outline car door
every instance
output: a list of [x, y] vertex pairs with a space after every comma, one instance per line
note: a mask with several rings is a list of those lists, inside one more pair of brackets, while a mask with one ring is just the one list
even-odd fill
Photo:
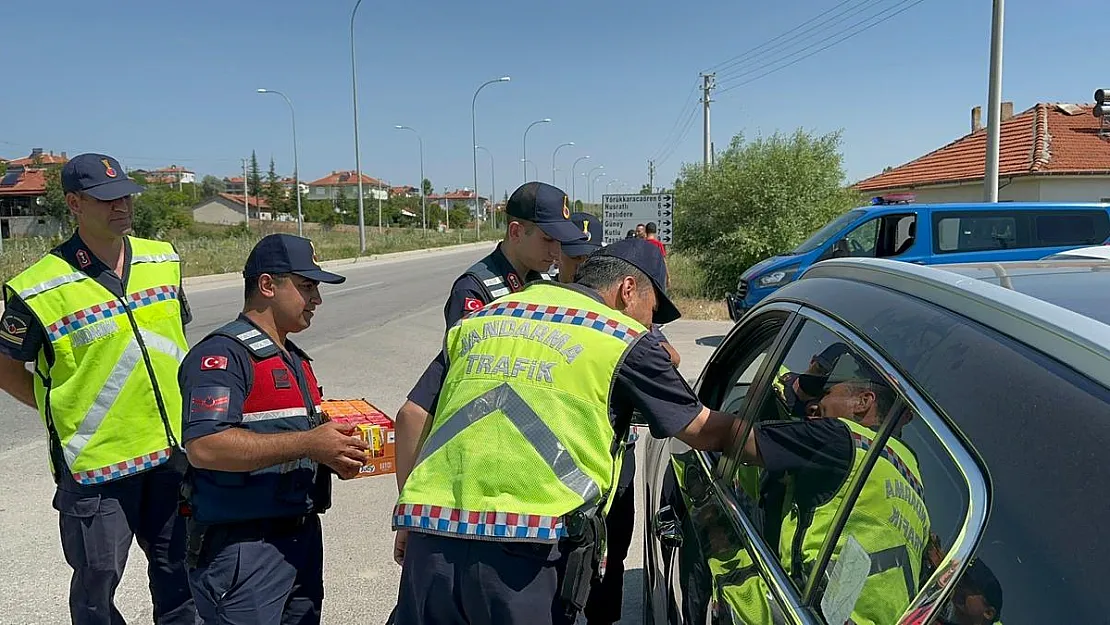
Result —
[[[970, 452], [899, 370], [872, 350], [865, 339], [818, 312], [802, 308], [785, 326], [737, 410], [743, 422], [736, 446], [719, 458], [682, 452], [673, 456], [682, 476], [677, 488], [686, 509], [683, 543], [694, 542], [701, 559], [678, 569], [682, 588], [710, 590], [703, 622], [728, 623], [925, 623], [951, 593], [958, 571], [965, 567], [986, 518], [986, 479]], [[710, 408], [725, 408], [743, 359], [732, 370], [724, 357], [711, 362], [699, 383], [699, 395]], [[758, 444], [754, 459], [739, 451], [750, 435]], [[686, 598], [688, 606], [700, 608], [696, 601]], [[686, 608], [693, 617], [703, 613]]]

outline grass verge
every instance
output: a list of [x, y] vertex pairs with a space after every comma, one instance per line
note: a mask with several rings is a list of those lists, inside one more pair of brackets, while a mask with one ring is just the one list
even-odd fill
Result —
[[682, 319], [697, 320], [730, 321], [725, 301], [707, 297], [706, 278], [705, 272], [694, 259], [674, 253], [667, 253], [667, 263], [670, 282], [669, 293], [682, 314]]
[[[270, 226], [248, 230], [241, 227], [214, 226], [197, 224], [188, 231], [173, 231], [163, 239], [174, 244], [182, 258], [185, 277], [241, 271], [248, 254], [258, 240], [268, 234], [291, 229]], [[446, 233], [399, 228], [386, 229], [380, 235], [375, 227], [367, 226], [367, 255], [433, 248], [476, 242], [480, 240], [492, 241], [500, 239], [502, 233], [500, 229], [484, 228], [480, 239], [471, 230]], [[7, 238], [0, 259], [0, 282], [4, 282], [35, 262], [61, 242], [60, 238], [39, 238]], [[312, 239], [320, 261], [357, 257], [359, 248], [358, 231], [321, 230], [311, 229], [306, 225], [305, 236]], [[291, 224], [292, 233], [296, 233], [296, 224]]]

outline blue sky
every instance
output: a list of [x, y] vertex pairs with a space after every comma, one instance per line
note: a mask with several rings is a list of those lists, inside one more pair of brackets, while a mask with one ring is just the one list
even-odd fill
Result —
[[[636, 190], [647, 178], [647, 158], [670, 151], [655, 181], [672, 181], [681, 163], [701, 160], [701, 116], [674, 150], [664, 149], [699, 74], [838, 4], [840, 0], [796, 0], [792, 2], [608, 1], [365, 2], [356, 21], [363, 172], [397, 184], [418, 182], [417, 139], [393, 124], [413, 125], [425, 138], [425, 172], [439, 190], [472, 185], [470, 106], [474, 91], [483, 81], [509, 74], [512, 82], [487, 86], [477, 98], [478, 141], [495, 154], [497, 197], [523, 182], [522, 135], [529, 123], [549, 116], [553, 121], [530, 130], [527, 151], [542, 180], [551, 180], [552, 150], [564, 141], [578, 144], [559, 152], [559, 167], [565, 171], [577, 157], [590, 154], [589, 166], [605, 165], [594, 195], [614, 177]], [[301, 179], [312, 180], [336, 169], [354, 169], [349, 20], [353, 0], [288, 1], [90, 2], [8, 2], [0, 19], [4, 33], [4, 95], [0, 99], [0, 157], [20, 157], [37, 147], [60, 152], [104, 151], [118, 156], [128, 168], [184, 164], [200, 174], [234, 175], [253, 148], [264, 166], [272, 155], [282, 173], [292, 173], [292, 147], [288, 109], [280, 97], [254, 93], [259, 86], [286, 92], [296, 107]], [[723, 81], [712, 112], [713, 140], [721, 150], [737, 132], [749, 137], [803, 127], [820, 133], [842, 129], [847, 177], [853, 181], [923, 154], [969, 131], [971, 106], [986, 103], [991, 1], [927, 0], [880, 26], [781, 71], [724, 93], [744, 78]], [[1081, 0], [1008, 3], [1004, 96], [1019, 112], [1040, 101], [1088, 102], [1104, 78], [1098, 17], [1103, 5]], [[807, 39], [822, 39], [900, 0], [866, 0], [874, 7]], [[732, 72], [753, 71], [802, 47], [794, 44], [774, 55], [752, 59]], [[488, 157], [479, 151], [479, 186], [485, 196], [491, 183]]]

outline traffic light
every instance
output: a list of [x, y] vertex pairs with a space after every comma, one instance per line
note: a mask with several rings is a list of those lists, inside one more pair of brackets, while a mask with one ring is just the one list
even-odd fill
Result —
[[1102, 117], [1110, 115], [1110, 89], [1097, 89], [1095, 92], [1094, 97], [1096, 104], [1093, 109], [1093, 115], [1097, 117]]

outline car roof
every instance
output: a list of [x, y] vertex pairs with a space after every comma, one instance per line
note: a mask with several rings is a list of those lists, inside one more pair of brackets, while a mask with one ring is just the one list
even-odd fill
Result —
[[873, 284], [934, 303], [1012, 337], [1068, 365], [1105, 386], [1110, 387], [1110, 315], [1096, 303], [1110, 301], [1110, 262], [1093, 260], [1057, 261], [1023, 261], [925, 266], [886, 259], [842, 258], [816, 263], [801, 278], [841, 278]]
[[1110, 245], [1099, 245], [1078, 248], [1067, 250], [1045, 257], [1044, 260], [1048, 260], [1060, 258], [1081, 258], [1104, 259], [1110, 260]]
[[1044, 211], [1063, 210], [1090, 210], [1095, 209], [1110, 210], [1110, 203], [1078, 202], [1015, 202], [995, 203], [977, 202], [955, 203], [933, 203], [897, 202], [888, 204], [867, 205], [858, 207], [871, 213], [880, 211], [887, 212], [922, 211], [984, 211], [1001, 212], [1017, 210], [1040, 210]]

